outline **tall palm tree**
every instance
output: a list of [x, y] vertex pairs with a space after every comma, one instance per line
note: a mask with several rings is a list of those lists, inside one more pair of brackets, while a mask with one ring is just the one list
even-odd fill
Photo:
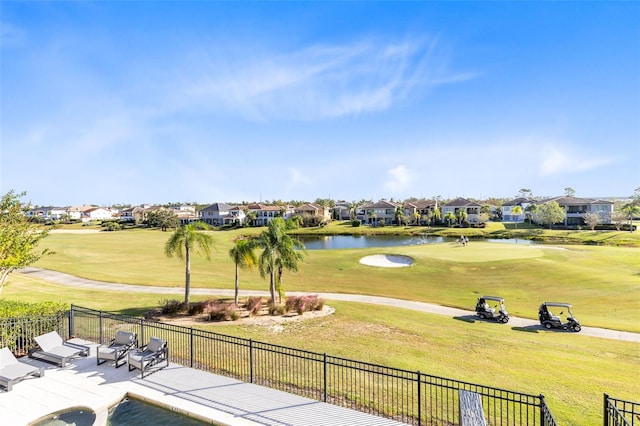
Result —
[[178, 228], [165, 244], [165, 254], [169, 257], [173, 257], [174, 253], [180, 259], [185, 261], [185, 294], [184, 303], [189, 304], [191, 265], [191, 252], [195, 250], [196, 253], [205, 254], [208, 260], [210, 257], [210, 250], [213, 240], [211, 236], [199, 231], [208, 229], [207, 225], [201, 222], [195, 222]]
[[[522, 207], [518, 205], [514, 206], [512, 206], [510, 212], [512, 216], [514, 216], [521, 215], [523, 212]], [[517, 219], [518, 218], [514, 219], [515, 227], [517, 230]]]
[[441, 210], [437, 207], [435, 208], [434, 208], [430, 217], [430, 221], [432, 222], [433, 225], [433, 222], [439, 222], [441, 218]]
[[254, 241], [245, 239], [239, 239], [235, 241], [235, 245], [229, 251], [229, 255], [235, 264], [235, 287], [234, 300], [236, 305], [238, 305], [239, 297], [239, 269], [252, 269], [253, 266], [257, 264], [257, 258], [254, 251], [255, 245]]
[[535, 204], [529, 204], [525, 209], [525, 210], [528, 214], [530, 226], [532, 225], [532, 223], [533, 217], [538, 210], [538, 206]]
[[282, 273], [285, 268], [294, 272], [298, 270], [298, 263], [303, 259], [304, 247], [301, 242], [285, 233], [286, 226], [283, 218], [274, 218], [268, 225], [267, 229], [260, 234], [256, 241], [257, 246], [261, 248], [262, 252], [259, 257], [259, 268], [260, 274], [264, 279], [268, 274], [270, 281], [270, 286], [271, 304], [275, 306], [276, 298], [276, 291], [277, 285], [281, 290], [282, 277]]
[[626, 204], [621, 210], [627, 217], [629, 225], [630, 231], [631, 232], [633, 232], [633, 218], [636, 216], [640, 215], [640, 206], [633, 204]]

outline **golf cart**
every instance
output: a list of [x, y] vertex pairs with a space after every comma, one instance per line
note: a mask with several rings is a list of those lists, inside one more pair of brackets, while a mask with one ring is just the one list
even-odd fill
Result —
[[[508, 313], [505, 308], [504, 303], [504, 299], [500, 297], [488, 296], [483, 296], [477, 299], [476, 310], [476, 315], [481, 318], [489, 319], [493, 319], [501, 323], [506, 323], [509, 321], [509, 317]], [[493, 308], [490, 306], [489, 302], [496, 302]], [[499, 308], [498, 312], [495, 311], [499, 304]]]
[[[571, 311], [571, 304], [565, 303], [545, 302], [540, 305], [538, 314], [540, 323], [547, 329], [556, 328], [561, 328], [567, 330], [572, 330], [578, 333], [581, 329], [581, 326], [578, 320], [573, 315]], [[566, 308], [567, 323], [562, 323], [560, 316], [555, 316], [548, 308], [561, 308], [559, 315], [563, 315]]]

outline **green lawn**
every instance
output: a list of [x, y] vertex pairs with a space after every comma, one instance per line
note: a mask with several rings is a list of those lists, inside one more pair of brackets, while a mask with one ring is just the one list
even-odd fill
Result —
[[[531, 246], [490, 243], [473, 239], [467, 247], [451, 243], [429, 245], [366, 249], [309, 251], [299, 273], [284, 273], [283, 282], [287, 291], [362, 293], [435, 303], [465, 309], [472, 309], [476, 298], [483, 293], [505, 297], [508, 311], [517, 316], [536, 318], [538, 305], [543, 301], [559, 301], [572, 303], [576, 315], [584, 325], [640, 332], [640, 281], [639, 250], [635, 248], [585, 245], [548, 246], [542, 245]], [[166, 258], [162, 250], [171, 233], [149, 230], [79, 234], [52, 234], [43, 241], [43, 245], [56, 251], [56, 255], [47, 257], [35, 265], [97, 280], [157, 286], [184, 286], [184, 266], [178, 258]], [[234, 265], [228, 257], [233, 238], [245, 230], [227, 232], [212, 232], [215, 243], [210, 262], [200, 256], [192, 259], [192, 287], [233, 289]], [[360, 257], [381, 252], [410, 255], [415, 261], [413, 267], [388, 269], [366, 266], [359, 263]], [[269, 284], [255, 271], [240, 271], [240, 287], [244, 289], [267, 290]]]
[[[337, 309], [334, 315], [309, 322], [286, 324], [281, 331], [255, 326], [208, 326], [222, 333], [321, 352], [534, 394], [543, 393], [560, 425], [600, 424], [603, 391], [619, 398], [637, 401], [640, 394], [640, 361], [639, 344], [587, 337], [583, 334], [526, 331], [494, 323], [461, 321], [446, 317], [372, 305], [327, 301]], [[534, 318], [542, 300], [573, 302], [575, 313], [584, 325], [640, 332], [640, 265], [637, 248], [608, 246], [570, 245], [556, 247], [492, 244], [473, 239], [467, 247], [451, 244], [355, 250], [310, 251], [298, 274], [284, 273], [284, 287], [290, 291], [362, 293], [430, 302], [471, 310], [479, 293], [504, 296], [512, 315]], [[150, 229], [80, 235], [52, 233], [42, 244], [58, 252], [35, 265], [94, 279], [117, 282], [182, 287], [185, 267], [178, 259], [167, 259], [162, 249], [170, 234]], [[29, 301], [54, 300], [136, 316], [156, 306], [167, 296], [150, 294], [121, 294], [73, 289], [48, 283], [14, 273], [1, 295], [5, 299]], [[216, 246], [210, 262], [197, 257], [192, 264], [192, 283], [194, 287], [233, 288], [234, 267], [227, 254], [234, 237], [245, 230], [213, 233]], [[364, 266], [357, 262], [363, 256], [381, 252], [409, 255], [416, 261], [411, 268], [387, 269]], [[254, 271], [241, 271], [240, 286], [244, 289], [267, 290], [268, 284]]]

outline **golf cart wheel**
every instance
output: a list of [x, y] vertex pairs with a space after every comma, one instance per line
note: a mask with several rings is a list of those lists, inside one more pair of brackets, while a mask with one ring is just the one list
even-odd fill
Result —
[[577, 324], [573, 327], [573, 328], [575, 332], [580, 332], [581, 330], [581, 325]]
[[507, 322], [508, 324], [509, 318], [509, 317], [503, 317], [502, 322], [506, 324]]
[[544, 326], [546, 329], [550, 329], [552, 328], [552, 324], [550, 322], [546, 322], [545, 324], [544, 322]]

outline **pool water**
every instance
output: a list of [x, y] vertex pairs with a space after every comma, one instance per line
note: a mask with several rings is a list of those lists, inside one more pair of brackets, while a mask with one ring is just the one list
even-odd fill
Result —
[[194, 418], [133, 398], [126, 398], [110, 410], [107, 425], [114, 426], [149, 426], [168, 425], [195, 426], [210, 425], [211, 423], [204, 422]]

